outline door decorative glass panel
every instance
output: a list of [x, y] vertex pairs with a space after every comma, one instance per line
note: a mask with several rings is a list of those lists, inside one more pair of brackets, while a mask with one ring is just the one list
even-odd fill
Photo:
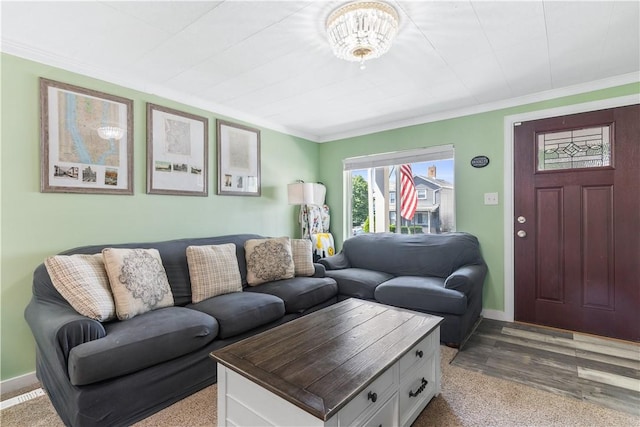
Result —
[[611, 152], [610, 133], [611, 129], [609, 125], [557, 132], [541, 133], [537, 135], [538, 141], [538, 171], [605, 167], [611, 165]]

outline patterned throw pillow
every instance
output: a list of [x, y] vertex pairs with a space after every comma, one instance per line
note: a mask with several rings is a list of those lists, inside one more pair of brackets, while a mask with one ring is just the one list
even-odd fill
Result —
[[309, 239], [292, 239], [291, 242], [292, 254], [294, 263], [295, 273], [296, 276], [311, 276], [316, 272], [313, 263], [312, 244]]
[[244, 244], [247, 267], [247, 281], [249, 285], [254, 286], [271, 281], [292, 278], [294, 277], [295, 271], [292, 255], [290, 239], [286, 237], [263, 239], [249, 239]]
[[232, 243], [227, 244], [202, 246], [191, 246], [187, 247], [186, 251], [192, 291], [192, 302], [196, 303], [215, 296], [229, 293], [242, 291], [242, 283], [236, 253], [236, 245]]
[[129, 319], [139, 314], [164, 307], [170, 306], [174, 304], [173, 296], [159, 252], [155, 249], [128, 249], [104, 248], [102, 253], [115, 303], [117, 316], [121, 320]]
[[47, 258], [44, 263], [54, 286], [60, 293], [78, 313], [95, 320], [102, 322], [114, 319], [116, 314], [115, 306], [107, 275], [101, 254], [88, 255], [80, 254], [73, 255], [58, 255]]

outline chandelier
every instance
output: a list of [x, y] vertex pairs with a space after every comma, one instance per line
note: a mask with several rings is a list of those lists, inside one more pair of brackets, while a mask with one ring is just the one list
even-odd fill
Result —
[[325, 23], [329, 42], [335, 55], [341, 59], [360, 62], [360, 68], [365, 69], [364, 61], [379, 57], [388, 51], [398, 30], [399, 18], [395, 9], [388, 4], [378, 1], [356, 1], [345, 5], [332, 12]]
[[100, 138], [109, 140], [112, 139], [119, 140], [123, 137], [124, 133], [123, 129], [117, 126], [105, 125], [107, 126], [102, 126], [97, 128], [97, 132]]

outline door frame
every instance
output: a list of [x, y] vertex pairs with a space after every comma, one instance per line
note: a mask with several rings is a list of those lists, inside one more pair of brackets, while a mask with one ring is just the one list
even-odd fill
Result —
[[640, 103], [640, 94], [630, 95], [547, 109], [539, 110], [511, 115], [504, 117], [504, 187], [503, 191], [504, 225], [504, 311], [483, 309], [483, 316], [493, 319], [513, 322], [515, 305], [514, 297], [515, 291], [514, 266], [514, 236], [515, 230], [513, 217], [514, 205], [514, 135], [513, 128], [516, 123], [521, 122], [546, 118], [588, 112], [603, 109], [627, 106]]

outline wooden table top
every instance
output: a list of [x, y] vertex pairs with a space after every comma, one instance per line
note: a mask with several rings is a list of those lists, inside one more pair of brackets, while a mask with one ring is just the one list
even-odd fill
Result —
[[415, 345], [437, 327], [444, 320], [439, 317], [359, 299], [348, 299], [213, 352], [211, 358], [320, 419], [326, 421]]

